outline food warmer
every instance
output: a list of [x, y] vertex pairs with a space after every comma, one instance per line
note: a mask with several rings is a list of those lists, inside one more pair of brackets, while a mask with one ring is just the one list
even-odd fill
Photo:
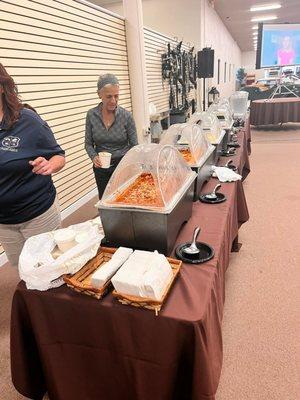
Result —
[[218, 103], [214, 103], [208, 108], [208, 112], [210, 112], [215, 113], [220, 123], [222, 128], [226, 130], [231, 129], [233, 125], [233, 117], [232, 119], [233, 112], [227, 99], [220, 99]]
[[223, 152], [227, 150], [228, 135], [224, 129], [222, 129], [221, 125], [215, 113], [205, 112], [195, 112], [191, 117], [189, 121], [190, 124], [196, 123], [201, 126], [202, 130], [205, 134], [209, 142], [215, 146], [215, 149], [213, 155], [213, 161], [215, 165], [218, 161], [220, 156]]
[[204, 183], [209, 180], [212, 174], [212, 169], [211, 167], [214, 163], [214, 154], [215, 148], [207, 139], [200, 126], [196, 124], [185, 124], [179, 124], [171, 125], [169, 129], [165, 133], [161, 141], [161, 144], [167, 144], [172, 145], [177, 148], [177, 149], [186, 162], [197, 174], [197, 178], [194, 184], [194, 201], [198, 201], [201, 189]]
[[99, 211], [105, 234], [105, 244], [109, 246], [123, 246], [137, 249], [156, 250], [166, 255], [170, 254], [181, 226], [190, 218], [192, 211], [194, 181], [197, 174], [189, 167], [176, 149], [171, 145], [143, 144], [134, 147], [125, 155], [114, 172], [107, 186], [99, 205]]

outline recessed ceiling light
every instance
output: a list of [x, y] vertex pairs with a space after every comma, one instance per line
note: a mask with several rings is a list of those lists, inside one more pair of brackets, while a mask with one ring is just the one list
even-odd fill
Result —
[[265, 4], [267, 5], [255, 6], [250, 8], [251, 13], [252, 12], [259, 11], [263, 11], [276, 9], [280, 9], [282, 7], [281, 4]]
[[278, 17], [274, 15], [270, 15], [272, 16], [264, 16], [252, 18], [251, 21], [253, 22], [268, 21], [277, 19]]
[[255, 24], [252, 28], [252, 30], [258, 30], [258, 26], [256, 25]]
[[253, 32], [252, 35], [254, 36], [258, 36], [258, 32]]

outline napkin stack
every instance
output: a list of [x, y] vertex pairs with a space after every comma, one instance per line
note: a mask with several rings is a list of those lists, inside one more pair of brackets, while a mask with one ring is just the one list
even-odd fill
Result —
[[120, 247], [113, 255], [110, 261], [104, 264], [93, 273], [91, 277], [91, 285], [97, 288], [102, 287], [117, 271], [133, 252], [131, 248]]
[[151, 252], [136, 250], [112, 278], [112, 283], [117, 292], [134, 296], [151, 298], [157, 300], [161, 299], [172, 277], [172, 270], [170, 265], [165, 256], [156, 252]]

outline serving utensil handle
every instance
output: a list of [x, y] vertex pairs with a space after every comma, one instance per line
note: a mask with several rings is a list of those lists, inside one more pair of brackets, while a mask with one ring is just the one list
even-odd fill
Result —
[[191, 245], [194, 246], [196, 246], [196, 240], [199, 234], [201, 229], [199, 228], [201, 227], [196, 227], [194, 231], [192, 243]]
[[212, 193], [215, 195], [217, 191], [221, 188], [221, 184], [217, 184], [219, 185], [216, 185]]

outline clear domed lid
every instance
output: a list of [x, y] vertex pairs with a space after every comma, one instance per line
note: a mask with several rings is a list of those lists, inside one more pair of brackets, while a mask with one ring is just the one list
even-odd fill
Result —
[[215, 113], [209, 112], [195, 112], [191, 117], [188, 123], [196, 123], [201, 126], [202, 129], [207, 139], [211, 144], [215, 144], [219, 143], [222, 133], [222, 128], [220, 123]]
[[186, 163], [175, 148], [169, 145], [147, 144], [142, 144], [134, 147], [128, 151], [119, 164], [111, 177], [101, 200], [100, 205], [112, 207], [130, 207], [154, 210], [165, 212], [172, 208], [176, 202], [194, 180], [196, 175]]
[[205, 134], [203, 133], [200, 125], [194, 124], [182, 123], [184, 124], [177, 124], [171, 125], [164, 135], [161, 141], [161, 144], [167, 144], [172, 145], [177, 148], [180, 153], [188, 165], [192, 167], [196, 167], [202, 165], [208, 156], [213, 150], [211, 145], [207, 139]]
[[223, 127], [230, 127], [233, 121], [232, 115], [233, 113], [229, 104], [229, 101], [226, 99], [222, 99], [216, 104], [214, 103], [208, 108], [208, 112], [214, 113], [216, 115], [220, 122]]

